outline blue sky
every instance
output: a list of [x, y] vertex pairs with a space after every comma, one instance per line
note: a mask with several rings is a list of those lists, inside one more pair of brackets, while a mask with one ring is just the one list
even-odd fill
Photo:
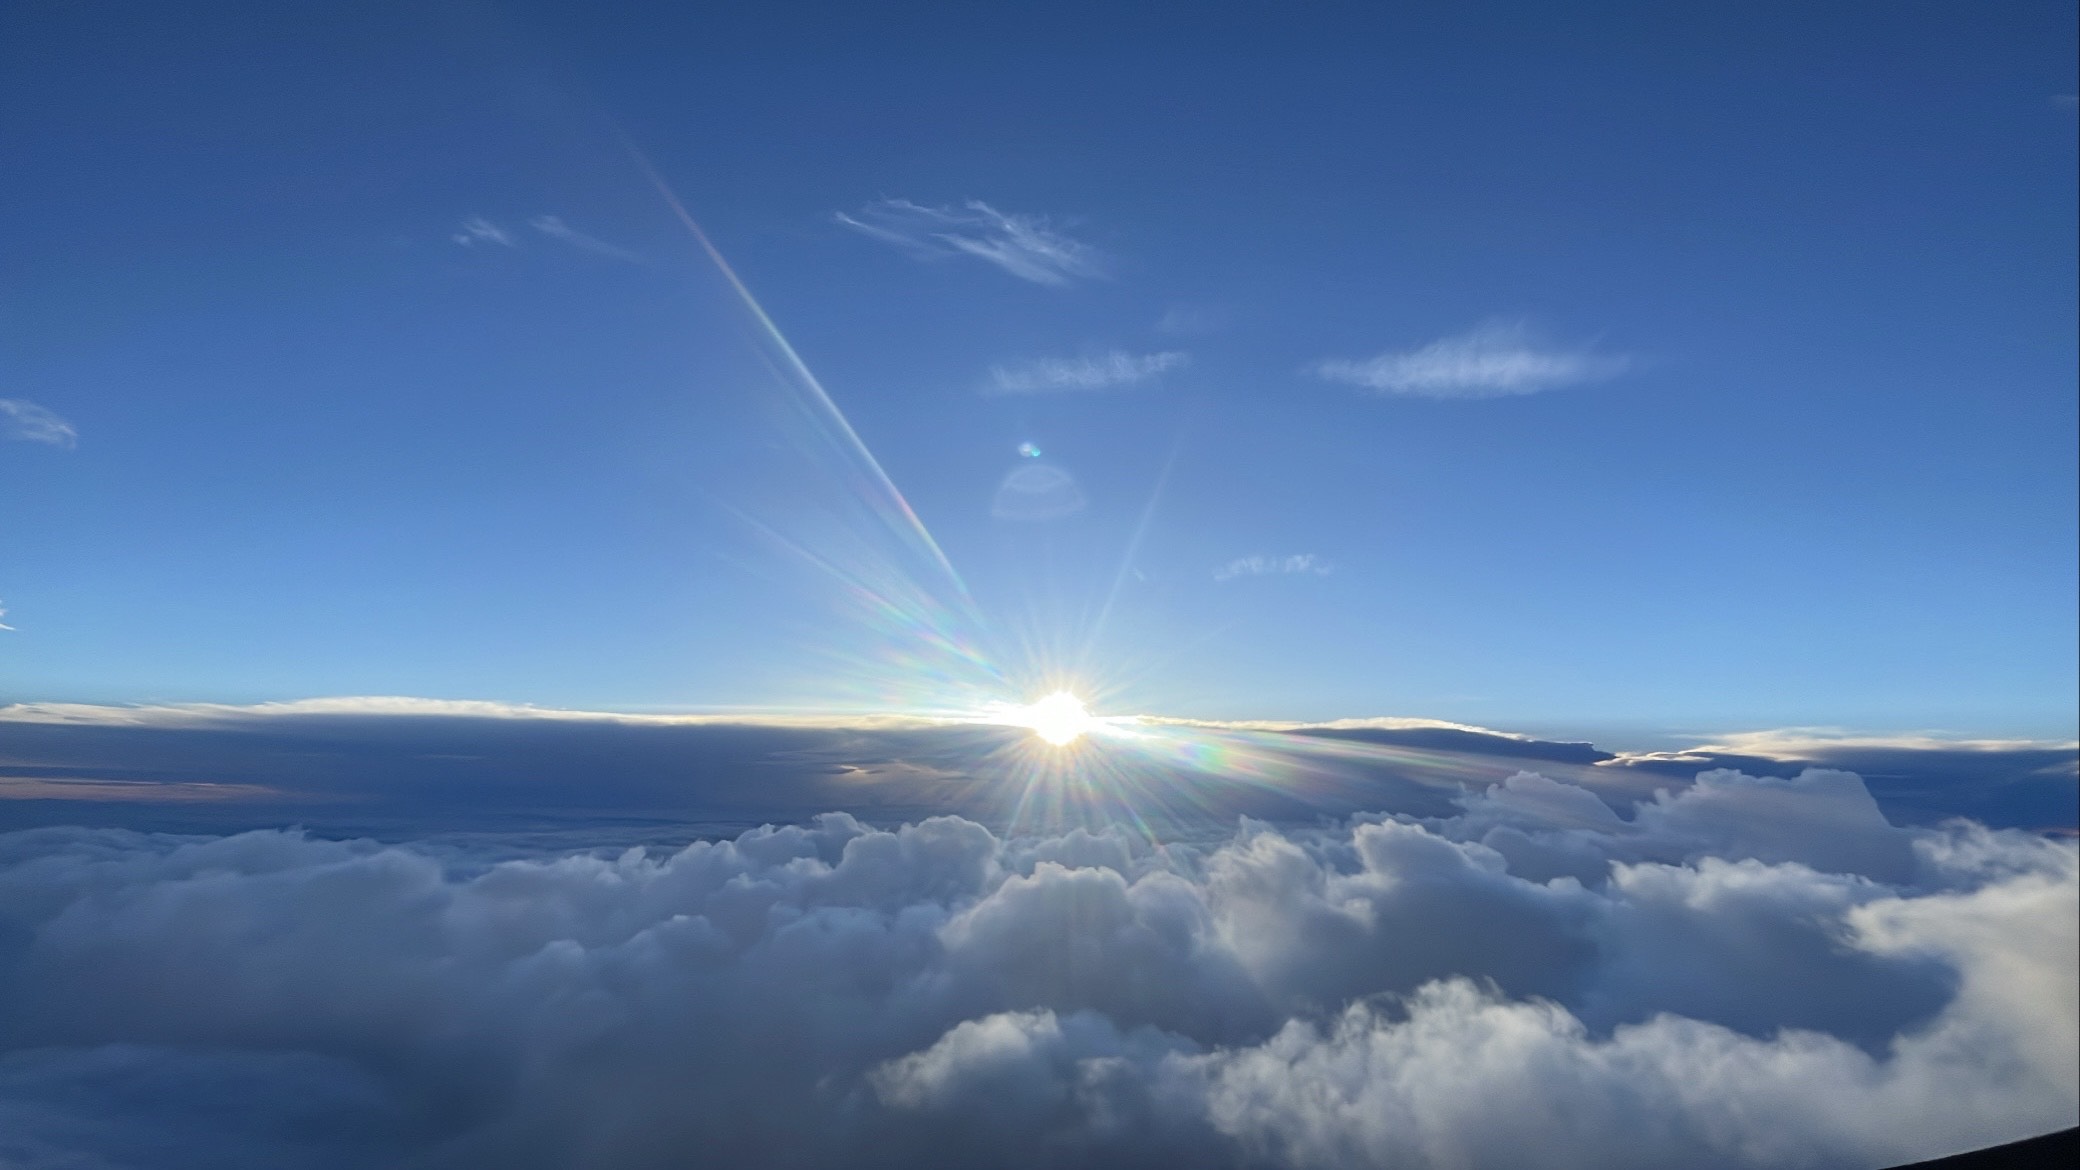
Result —
[[[616, 709], [931, 702], [927, 612], [1015, 680], [1066, 670], [1121, 709], [1225, 719], [1407, 715], [1619, 739], [1791, 725], [2067, 737], [2075, 725], [2075, 16], [2070, 4], [1985, 6], [1310, 6], [1305, 21], [1197, 6], [699, 10], [674, 6], [117, 6], [13, 13], [0, 43], [1, 154], [0, 400], [0, 695], [13, 700], [250, 702], [345, 694], [401, 694]], [[651, 184], [630, 143], [696, 218], [816, 377], [973, 595], [963, 603], [849, 444]], [[872, 617], [818, 561], [908, 602]]]

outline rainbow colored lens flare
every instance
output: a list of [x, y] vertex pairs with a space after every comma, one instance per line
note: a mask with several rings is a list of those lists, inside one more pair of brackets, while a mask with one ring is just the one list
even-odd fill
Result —
[[[1469, 784], [1499, 780], [1517, 770], [1516, 760], [1367, 740], [1367, 728], [1243, 726], [1092, 713], [1121, 706], [1121, 695], [1156, 664], [1116, 662], [1100, 669], [1099, 647], [1169, 474], [1167, 463], [1127, 544], [1109, 593], [1088, 612], [988, 616], [931, 533], [816, 378], [651, 164], [630, 146], [635, 162], [723, 280], [729, 297], [747, 318], [763, 372], [746, 383], [779, 428], [773, 448], [789, 460], [787, 473], [766, 481], [794, 494], [782, 496], [739, 485], [738, 502], [715, 501], [784, 564], [774, 578], [808, 582], [841, 619], [806, 642], [823, 656], [824, 667], [800, 689], [826, 715], [855, 714], [973, 729], [956, 737], [961, 751], [933, 758], [926, 747], [902, 765], [948, 778], [950, 797], [1011, 833], [1124, 827], [1157, 845], [1236, 824], [1239, 817], [1310, 818], [1334, 809], [1405, 806], [1390, 794], [1445, 804]], [[1017, 448], [1024, 460], [1038, 459], [1041, 449], [1028, 441]]]

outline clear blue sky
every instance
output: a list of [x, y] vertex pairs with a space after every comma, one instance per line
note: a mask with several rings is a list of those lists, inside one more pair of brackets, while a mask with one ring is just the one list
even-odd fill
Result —
[[237, 701], [395, 693], [602, 708], [902, 701], [919, 658], [909, 625], [866, 620], [831, 578], [757, 534], [766, 526], [842, 571], [941, 589], [919, 550], [860, 526], [875, 485], [800, 385], [760, 364], [759, 332], [621, 141], [644, 153], [768, 310], [974, 593], [962, 626], [1010, 673], [1066, 659], [1126, 709], [1235, 719], [1407, 715], [1602, 737], [1795, 725], [2067, 737], [2076, 723], [2075, 9], [2072, 4], [1071, 6], [357, 5], [18, 6], [0, 27], [0, 476], [0, 698]]

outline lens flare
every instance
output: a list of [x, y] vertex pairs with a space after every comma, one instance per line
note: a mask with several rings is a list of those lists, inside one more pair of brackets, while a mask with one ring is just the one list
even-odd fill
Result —
[[1030, 728], [1041, 740], [1056, 746], [1067, 746], [1095, 727], [1097, 721], [1091, 716], [1082, 700], [1068, 691], [1058, 691], [1022, 708], [1017, 709], [1011, 721]]

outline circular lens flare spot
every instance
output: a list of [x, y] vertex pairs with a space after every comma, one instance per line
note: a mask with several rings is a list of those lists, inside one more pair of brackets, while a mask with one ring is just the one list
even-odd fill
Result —
[[1089, 713], [1083, 701], [1068, 691], [1058, 691], [1022, 708], [1018, 722], [1031, 728], [1039, 738], [1054, 746], [1067, 746], [1096, 726], [1096, 721]]

